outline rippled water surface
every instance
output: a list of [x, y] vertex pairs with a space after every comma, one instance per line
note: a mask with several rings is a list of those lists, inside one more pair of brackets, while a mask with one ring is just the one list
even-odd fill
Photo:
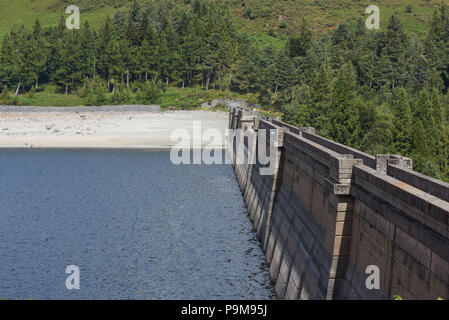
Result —
[[[193, 165], [175, 166], [170, 163], [169, 152], [93, 150], [0, 150], [0, 298], [17, 299], [268, 299], [274, 298], [262, 252], [251, 226], [231, 165]], [[65, 284], [67, 275], [64, 271], [68, 265], [77, 265], [80, 269], [80, 290], [67, 291]]]

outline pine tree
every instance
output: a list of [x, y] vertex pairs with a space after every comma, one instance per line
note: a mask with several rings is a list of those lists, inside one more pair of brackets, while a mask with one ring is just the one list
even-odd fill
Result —
[[117, 40], [113, 41], [113, 42], [109, 48], [108, 81], [108, 90], [112, 85], [112, 93], [114, 93], [116, 88], [126, 71], [126, 67], [124, 65], [125, 60], [122, 57], [122, 53], [126, 55], [127, 53], [127, 43], [128, 43], [126, 39]]
[[[361, 86], [365, 85], [369, 87], [370, 88], [372, 88], [375, 81], [374, 79], [375, 73], [375, 58], [373, 53], [371, 52], [366, 52], [364, 55], [359, 58], [357, 62], [358, 62], [357, 66], [359, 77], [359, 82]], [[388, 68], [388, 64], [386, 67]]]
[[125, 25], [126, 18], [124, 14], [119, 10], [117, 10], [113, 17], [112, 24], [116, 33], [117, 34], [121, 34], [123, 33], [123, 29]]
[[51, 30], [48, 41], [49, 47], [49, 56], [47, 60], [47, 70], [49, 79], [54, 83], [58, 82], [57, 81], [56, 76], [56, 70], [60, 67], [61, 61], [61, 52], [63, 43], [63, 39], [65, 35], [68, 31], [65, 24], [65, 17], [61, 16], [57, 27]]
[[234, 66], [232, 73], [233, 75], [231, 82], [231, 85], [237, 90], [244, 93], [255, 92], [258, 85], [260, 81], [258, 75], [260, 72], [260, 68], [258, 68], [258, 64], [261, 54], [258, 48], [250, 44], [249, 44], [243, 53], [241, 57]]
[[134, 0], [129, 15], [130, 18], [132, 23], [137, 27], [140, 23], [142, 18], [142, 10], [137, 1], [135, 0]]
[[97, 41], [95, 33], [90, 30], [90, 26], [87, 19], [82, 30], [81, 39], [81, 44], [82, 68], [83, 77], [88, 77], [92, 78], [96, 75], [97, 55]]
[[39, 78], [45, 73], [45, 69], [47, 61], [47, 57], [48, 53], [47, 44], [43, 36], [41, 26], [39, 20], [36, 20], [30, 40], [29, 45], [31, 48], [29, 59], [31, 76], [35, 81], [35, 88], [37, 89], [39, 85]]
[[414, 111], [413, 116], [414, 122], [420, 121], [423, 128], [423, 138], [426, 142], [426, 146], [431, 150], [436, 150], [437, 140], [436, 136], [437, 132], [435, 124], [435, 120], [433, 114], [434, 109], [433, 108], [431, 98], [429, 92], [425, 88], [420, 94], [419, 98]]
[[310, 88], [310, 92], [306, 94], [306, 98], [303, 106], [299, 106], [299, 111], [297, 117], [297, 124], [301, 126], [311, 126], [315, 128], [320, 135], [330, 137], [332, 128], [331, 128], [329, 116], [331, 111], [331, 102], [330, 102], [332, 91], [331, 71], [328, 64], [323, 64], [313, 75]]
[[133, 45], [138, 45], [139, 43], [139, 38], [138, 27], [133, 21], [131, 15], [130, 15], [126, 24], [124, 34], [124, 38], [128, 41]]
[[389, 116], [384, 114], [376, 114], [374, 118], [374, 122], [367, 133], [366, 133], [361, 141], [360, 146], [361, 150], [368, 152], [372, 154], [384, 154], [396, 152], [395, 151], [392, 146], [394, 141], [392, 130], [393, 132], [393, 125]]
[[171, 78], [177, 77], [177, 71], [181, 62], [180, 52], [179, 45], [179, 40], [172, 23], [168, 23], [165, 29], [164, 34], [167, 47], [167, 55], [165, 59], [167, 60], [165, 75], [166, 85], [168, 85]]
[[361, 130], [359, 118], [359, 105], [360, 103], [356, 96], [356, 83], [355, 74], [351, 65], [341, 68], [333, 88], [331, 96], [331, 102], [330, 123], [331, 123], [330, 134], [332, 138], [339, 142], [350, 146], [357, 147], [359, 142], [359, 138]]
[[301, 22], [299, 36], [297, 37], [290, 36], [288, 40], [288, 46], [290, 57], [304, 56], [307, 52], [310, 47], [312, 38], [312, 33], [308, 24], [304, 17]]
[[108, 80], [108, 85], [109, 87], [110, 73], [110, 67], [112, 63], [112, 55], [111, 57], [112, 48], [117, 37], [114, 30], [110, 19], [107, 18], [103, 27], [100, 32], [99, 36], [98, 55], [98, 59], [97, 70], [100, 75]]
[[28, 46], [28, 40], [30, 36], [27, 32], [24, 26], [22, 25], [17, 33], [15, 33], [13, 37], [14, 41], [14, 48], [13, 52], [14, 56], [14, 61], [13, 59], [15, 75], [18, 81], [17, 87], [15, 92], [15, 96], [19, 94], [21, 88], [25, 86], [26, 82], [33, 78], [30, 63], [30, 57], [32, 53], [32, 48]]
[[15, 47], [13, 39], [14, 34], [10, 33], [5, 35], [3, 39], [2, 44], [0, 51], [0, 84], [5, 87], [6, 87], [14, 81], [17, 75], [15, 68], [14, 70], [15, 51]]
[[142, 17], [141, 22], [138, 29], [138, 43], [140, 44], [145, 40], [150, 42], [154, 42], [155, 34], [154, 36], [154, 31], [150, 21], [149, 18], [148, 14], [145, 12]]
[[403, 30], [402, 25], [398, 17], [394, 13], [390, 18], [390, 19], [386, 35], [386, 47], [385, 45], [386, 52], [393, 68], [392, 71], [391, 86], [394, 88], [402, 84], [401, 80], [406, 68], [405, 63], [405, 56], [407, 56], [408, 48], [405, 35]]
[[422, 124], [422, 121], [418, 119], [415, 122], [413, 137], [413, 156], [415, 160], [415, 165], [420, 166], [427, 160], [428, 160], [429, 151], [430, 151], [426, 141], [424, 128]]
[[158, 81], [160, 78], [167, 80], [169, 76], [169, 68], [170, 70], [169, 62], [170, 64], [169, 57], [169, 50], [166, 37], [162, 34], [159, 34], [157, 46], [156, 58], [157, 68], [154, 81]]
[[276, 94], [279, 86], [277, 83], [278, 74], [277, 70], [276, 61], [277, 52], [275, 47], [270, 44], [262, 51], [262, 55], [260, 60], [258, 64], [258, 79], [257, 86], [259, 90]]
[[67, 32], [62, 40], [62, 45], [60, 55], [61, 60], [58, 68], [55, 73], [57, 82], [64, 87], [64, 91], [66, 95], [69, 93], [72, 88], [74, 88], [82, 82], [83, 76], [83, 67], [80, 61], [82, 61], [81, 54], [80, 30], [69, 30], [72, 32]]
[[186, 82], [191, 86], [195, 73], [196, 66], [200, 58], [200, 50], [203, 45], [203, 39], [201, 36], [201, 24], [197, 18], [193, 18], [193, 20], [187, 25], [187, 29], [186, 34], [180, 46], [180, 53], [181, 61], [180, 61], [182, 81], [183, 88]]
[[276, 61], [277, 71], [277, 77], [276, 82], [278, 86], [279, 86], [281, 90], [286, 90], [294, 84], [292, 84], [293, 76], [294, 66], [288, 54], [287, 50], [279, 50]]
[[393, 86], [394, 79], [394, 71], [392, 63], [390, 58], [386, 50], [384, 49], [381, 56], [379, 60], [377, 60], [376, 67], [374, 70], [374, 83], [378, 89], [383, 88], [389, 88]]
[[433, 113], [435, 121], [435, 144], [431, 154], [435, 156], [436, 162], [438, 165], [441, 172], [448, 172], [449, 139], [447, 129], [445, 125], [444, 113], [442, 105], [440, 96], [437, 90], [435, 88], [432, 93], [431, 99], [431, 103], [433, 108]]
[[394, 116], [393, 121], [393, 135], [395, 138], [394, 144], [395, 152], [406, 156], [410, 154], [412, 149], [412, 115], [408, 95], [405, 89], [400, 88], [397, 95], [393, 111]]
[[137, 51], [137, 47], [133, 46], [131, 42], [125, 39], [122, 39], [118, 41], [119, 43], [119, 52], [117, 58], [117, 70], [118, 70], [117, 74], [124, 74], [126, 81], [126, 87], [130, 87], [129, 86], [133, 72], [137, 69], [137, 60], [138, 56], [134, 53]]

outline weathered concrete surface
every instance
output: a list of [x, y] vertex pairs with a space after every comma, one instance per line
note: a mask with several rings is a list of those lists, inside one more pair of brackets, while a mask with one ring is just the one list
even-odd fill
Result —
[[[270, 270], [270, 274], [278, 299], [391, 299], [393, 295], [399, 295], [406, 299], [426, 299], [449, 298], [449, 185], [411, 171], [411, 161], [404, 157], [385, 155], [372, 156], [316, 135], [313, 128], [297, 128], [273, 119], [261, 119], [258, 113], [236, 108], [232, 108], [229, 117], [229, 128], [234, 129], [242, 128], [255, 142], [242, 141], [246, 157], [251, 157], [267, 139], [259, 140], [257, 133], [259, 129], [278, 129], [276, 168], [274, 175], [261, 175], [259, 170], [261, 165], [257, 158], [255, 164], [236, 162], [234, 156], [234, 169], [252, 222], [263, 247]], [[380, 289], [368, 290], [366, 286], [366, 268], [372, 264], [380, 268]]]

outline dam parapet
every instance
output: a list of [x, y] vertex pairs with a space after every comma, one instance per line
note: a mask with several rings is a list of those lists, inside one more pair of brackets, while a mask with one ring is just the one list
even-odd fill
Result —
[[229, 109], [229, 129], [241, 129], [254, 138], [255, 144], [242, 139], [245, 154], [249, 157], [269, 140], [256, 133], [262, 129], [277, 129], [275, 170], [273, 175], [260, 175], [260, 168], [264, 166], [258, 159], [244, 163], [234, 161], [233, 166], [249, 215], [264, 251], [277, 297], [283, 299], [392, 299], [396, 294], [405, 299], [449, 299], [449, 184], [414, 172], [411, 159], [395, 155], [379, 155], [373, 156], [317, 135], [314, 128], [298, 128], [276, 119], [261, 117], [258, 112], [236, 107]]

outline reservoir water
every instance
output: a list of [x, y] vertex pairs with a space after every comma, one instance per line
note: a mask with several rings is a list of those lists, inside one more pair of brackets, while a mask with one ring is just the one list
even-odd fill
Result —
[[[171, 165], [168, 151], [119, 150], [0, 150], [0, 298], [17, 299], [275, 299], [263, 255], [251, 226], [231, 165]], [[66, 289], [66, 268], [71, 264], [80, 268], [80, 290]]]

